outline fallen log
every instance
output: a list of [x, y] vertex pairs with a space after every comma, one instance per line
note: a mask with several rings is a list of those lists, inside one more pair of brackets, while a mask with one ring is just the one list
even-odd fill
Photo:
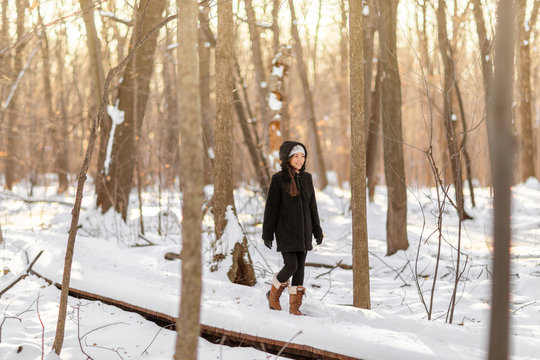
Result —
[[[306, 345], [263, 337], [222, 328], [206, 325], [201, 323], [201, 337], [214, 343], [235, 346], [253, 347], [269, 353], [276, 354], [298, 360], [360, 360], [360, 359]], [[175, 329], [176, 318], [170, 315], [157, 311], [145, 308], [107, 297], [77, 289], [69, 288], [69, 295], [74, 297], [93, 301], [97, 301], [120, 308], [124, 310], [137, 313], [146, 319], [155, 323], [160, 326]], [[55, 282], [30, 269], [30, 273], [61, 289], [61, 284]]]
[[342, 264], [342, 261], [340, 261], [334, 265], [331, 265], [319, 263], [306, 262], [305, 265], [306, 266], [324, 268], [333, 269], [337, 267], [348, 270], [352, 270], [352, 265]]

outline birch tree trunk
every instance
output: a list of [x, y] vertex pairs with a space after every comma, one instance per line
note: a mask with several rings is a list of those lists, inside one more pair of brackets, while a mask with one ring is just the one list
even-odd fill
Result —
[[384, 170], [388, 192], [388, 205], [386, 225], [387, 243], [387, 255], [391, 255], [400, 250], [408, 249], [407, 228], [407, 198], [405, 173], [404, 169], [401, 102], [401, 87], [397, 56], [396, 41], [397, 14], [398, 0], [380, 1], [380, 45], [383, 50], [381, 54], [382, 80], [382, 112], [384, 159]]
[[494, 209], [493, 221], [494, 255], [492, 267], [493, 279], [488, 360], [507, 360], [509, 352], [510, 278], [511, 206], [511, 188], [513, 181], [513, 168], [515, 143], [512, 133], [512, 102], [514, 51], [514, 17], [513, 0], [503, 0], [498, 3], [495, 48], [495, 66], [494, 77], [490, 93], [493, 97], [493, 101], [489, 103], [487, 119], [488, 137], [491, 159], [491, 172], [493, 181], [494, 193], [493, 205]]
[[291, 31], [294, 42], [294, 47], [297, 59], [296, 61], [302, 85], [304, 98], [304, 105], [312, 139], [312, 143], [315, 147], [317, 170], [320, 188], [323, 189], [329, 184], [326, 175], [326, 170], [324, 162], [322, 147], [315, 116], [313, 101], [308, 79], [305, 62], [304, 62], [302, 46], [298, 32], [293, 0], [288, 0], [291, 16]]
[[517, 79], [517, 118], [519, 126], [520, 143], [519, 156], [519, 181], [524, 182], [530, 177], [535, 177], [534, 147], [532, 121], [531, 92], [531, 55], [530, 51], [531, 35], [534, 31], [537, 16], [540, 5], [540, 1], [535, 1], [532, 13], [530, 19], [526, 19], [527, 0], [516, 0], [518, 15], [517, 19], [518, 37], [518, 50], [516, 55]]
[[[124, 115], [117, 117], [107, 136], [108, 140], [107, 151], [103, 165], [103, 171], [99, 174], [96, 182], [97, 204], [105, 214], [112, 206], [126, 221], [129, 202], [129, 196], [132, 186], [137, 154], [136, 147], [136, 135], [140, 130], [144, 116], [149, 92], [149, 86], [154, 66], [154, 55], [157, 44], [157, 32], [143, 44], [127, 66], [121, 83], [116, 107], [117, 111]], [[162, 20], [162, 14], [167, 3], [165, 0], [142, 0], [134, 15], [137, 20], [131, 39], [130, 48], [142, 36], [146, 34]]]
[[194, 0], [177, 0], [178, 15], [178, 37], [179, 41], [178, 54], [178, 78], [179, 120], [181, 127], [182, 150], [181, 154], [183, 194], [182, 259], [182, 278], [179, 316], [176, 323], [177, 333], [175, 360], [196, 360], [200, 325], [200, 309], [202, 285], [201, 244], [201, 231], [203, 195], [203, 145], [202, 141], [199, 67], [197, 50], [198, 36], [197, 22], [198, 16], [198, 2]]
[[437, 12], [438, 36], [438, 40], [444, 67], [443, 102], [443, 114], [442, 114], [448, 150], [452, 171], [452, 183], [454, 184], [458, 216], [463, 220], [473, 218], [464, 211], [463, 180], [461, 162], [461, 157], [457, 142], [457, 137], [454, 123], [457, 119], [457, 115], [453, 112], [452, 107], [451, 95], [456, 79], [455, 61], [453, 57], [452, 50], [448, 39], [446, 18], [445, 3], [443, 0], [439, 0]]
[[365, 163], [366, 159], [365, 152], [365, 122], [364, 113], [365, 109], [364, 84], [364, 69], [362, 17], [362, 3], [358, 1], [350, 1], [350, 92], [351, 106], [350, 110], [351, 124], [351, 197], [353, 240], [352, 252], [353, 266], [353, 306], [370, 310], [369, 262], [366, 211], [366, 178]]

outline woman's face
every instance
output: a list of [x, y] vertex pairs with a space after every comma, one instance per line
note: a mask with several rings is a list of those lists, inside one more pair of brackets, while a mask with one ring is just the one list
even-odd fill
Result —
[[297, 171], [299, 171], [302, 167], [303, 166], [305, 161], [305, 157], [303, 153], [295, 153], [294, 155], [289, 158], [289, 162], [292, 167]]

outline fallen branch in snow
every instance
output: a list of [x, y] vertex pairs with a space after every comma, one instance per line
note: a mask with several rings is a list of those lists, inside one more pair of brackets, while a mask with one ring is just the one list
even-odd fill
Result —
[[344, 264], [343, 265], [342, 260], [340, 260], [337, 264], [333, 265], [331, 265], [319, 263], [306, 262], [305, 265], [306, 266], [323, 268], [334, 269], [338, 267], [344, 269], [348, 270], [352, 270], [352, 265]]
[[21, 280], [25, 278], [31, 271], [33, 266], [45, 250], [41, 250], [31, 263], [29, 265], [26, 270], [5, 288], [1, 291], [0, 292], [0, 297], [4, 294], [10, 289], [17, 283]]
[[[22, 201], [28, 204], [41, 203], [57, 204], [69, 206], [73, 206], [72, 202], [63, 201], [59, 200], [39, 199], [33, 199], [24, 198], [13, 193], [8, 191], [2, 191], [4, 192], [0, 192], [0, 197], [8, 199], [12, 199]], [[84, 210], [87, 210], [83, 207], [80, 207]]]
[[[201, 337], [207, 339], [223, 339], [223, 342], [237, 346], [245, 346], [256, 347], [264, 344], [266, 351], [275, 354], [279, 354], [287, 357], [296, 358], [323, 358], [329, 360], [353, 359], [345, 355], [308, 345], [292, 342], [294, 338], [301, 333], [296, 333], [288, 342], [245, 333], [228, 329], [220, 328], [200, 323]], [[170, 327], [174, 329], [176, 321], [176, 317], [154, 310], [145, 308], [118, 300], [95, 294], [81, 290], [69, 288], [69, 295], [93, 301], [99, 301], [105, 304], [111, 305], [127, 311], [135, 312], [139, 314], [149, 321], [151, 321], [163, 327]], [[62, 285], [51, 280], [32, 270], [31, 273], [41, 278], [60, 289]], [[93, 347], [115, 351], [119, 355], [117, 350], [92, 345]]]

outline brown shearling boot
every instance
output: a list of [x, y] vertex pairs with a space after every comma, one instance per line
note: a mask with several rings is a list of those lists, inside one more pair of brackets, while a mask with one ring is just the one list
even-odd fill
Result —
[[305, 288], [302, 286], [289, 286], [290, 302], [289, 300], [290, 306], [290, 314], [295, 315], [304, 315], [299, 309], [302, 303], [302, 298], [305, 294]]
[[270, 309], [277, 310], [282, 310], [279, 300], [280, 297], [285, 288], [289, 285], [289, 282], [284, 283], [280, 283], [277, 278], [277, 274], [274, 274], [272, 278], [272, 285], [270, 291], [267, 292], [267, 296], [269, 303], [269, 305]]

